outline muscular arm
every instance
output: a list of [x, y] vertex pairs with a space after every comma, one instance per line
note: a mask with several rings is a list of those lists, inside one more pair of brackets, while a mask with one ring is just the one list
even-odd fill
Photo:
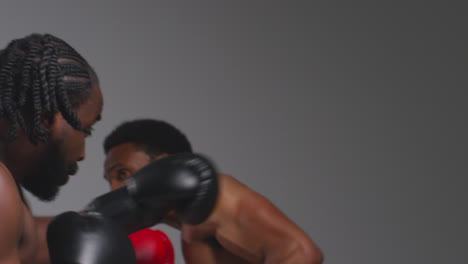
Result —
[[[228, 175], [220, 175], [220, 195], [217, 206], [208, 220], [197, 226], [182, 225], [182, 232], [184, 247], [184, 254], [188, 263], [200, 263], [201, 254], [193, 254], [195, 247], [205, 246], [205, 257], [211, 261], [206, 263], [222, 263], [236, 256], [241, 258], [251, 263], [264, 263], [268, 264], [283, 263], [321, 263], [323, 258], [320, 250], [305, 233], [281, 212], [266, 198], [255, 192]], [[210, 236], [215, 238], [221, 247], [213, 246], [206, 242]]]
[[[34, 264], [49, 264], [50, 262], [48, 250], [46, 234], [48, 225], [54, 217], [45, 217], [31, 216], [33, 222], [33, 226], [36, 230], [35, 234], [36, 234], [35, 238], [37, 239], [37, 243], [33, 243], [38, 246], [35, 251], [34, 260]], [[28, 209], [28, 213], [30, 213], [29, 209], [30, 209], [29, 203], [25, 196], [24, 196], [22, 188], [18, 188], [20, 196], [23, 202]]]
[[0, 230], [0, 264], [20, 264], [19, 246], [21, 235], [23, 206], [15, 183], [11, 175], [3, 164], [0, 164], [0, 192], [3, 196], [0, 200], [0, 223], [1, 221]]
[[38, 248], [36, 258], [36, 264], [49, 264], [50, 262], [48, 250], [46, 234], [48, 225], [53, 218], [54, 217], [34, 217], [35, 227], [36, 225], [37, 230]]

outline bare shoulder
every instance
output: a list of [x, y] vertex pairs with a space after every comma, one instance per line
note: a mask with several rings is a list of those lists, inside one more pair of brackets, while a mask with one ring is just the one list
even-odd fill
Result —
[[[320, 264], [322, 257], [321, 252], [305, 231], [303, 230], [266, 197], [255, 190], [247, 186], [229, 175], [220, 175], [220, 186], [221, 202], [224, 209], [229, 208], [224, 215], [223, 220], [230, 218], [235, 228], [231, 230], [230, 236], [238, 236], [240, 241], [246, 243], [250, 243], [252, 248], [258, 247], [261, 251], [270, 253], [264, 255], [264, 258], [276, 261], [284, 257], [290, 258], [315, 259]], [[240, 232], [244, 235], [237, 235], [234, 231]], [[283, 261], [277, 263], [288, 263]]]
[[253, 209], [255, 212], [259, 212], [259, 209], [263, 209], [277, 211], [276, 207], [272, 204], [270, 200], [264, 196], [253, 189], [249, 187], [232, 176], [227, 174], [219, 174], [220, 188], [220, 195], [222, 202], [231, 201], [232, 205], [240, 209], [245, 210]]
[[22, 205], [21, 200], [16, 183], [13, 178], [10, 172], [3, 163], [0, 162], [0, 193], [2, 194], [2, 198], [0, 200], [0, 205], [2, 212], [9, 211], [8, 209], [18, 209], [18, 211], [22, 211]]
[[269, 219], [274, 220], [273, 222], [280, 221], [284, 227], [285, 223], [295, 226], [292, 221], [271, 202], [268, 198], [234, 178], [235, 177], [225, 174], [219, 174], [220, 184], [220, 192], [221, 200], [234, 200], [235, 206], [238, 210], [242, 211], [238, 217], [247, 217], [250, 222], [256, 219], [263, 222]]
[[255, 192], [246, 185], [238, 180], [234, 177], [230, 175], [226, 174], [219, 174], [218, 177], [219, 179], [220, 191], [222, 195], [229, 194], [237, 194], [240, 192], [244, 194], [249, 193], [255, 194]]
[[4, 164], [0, 163], [0, 192], [2, 196], [0, 199], [0, 210], [2, 213], [0, 217], [0, 222], [2, 223], [0, 226], [0, 261], [13, 255], [12, 253], [16, 250], [21, 235], [22, 219], [23, 219], [24, 207], [21, 201], [17, 186], [11, 174]]

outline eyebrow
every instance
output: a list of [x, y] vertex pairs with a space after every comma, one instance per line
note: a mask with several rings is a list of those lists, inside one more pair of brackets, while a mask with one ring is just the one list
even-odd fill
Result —
[[98, 114], [95, 119], [95, 122], [97, 122], [101, 120], [102, 119], [102, 115], [100, 114]]

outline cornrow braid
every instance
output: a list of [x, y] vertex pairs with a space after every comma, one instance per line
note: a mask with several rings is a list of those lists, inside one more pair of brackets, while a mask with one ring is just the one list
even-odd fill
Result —
[[7, 133], [8, 140], [14, 140], [17, 136], [19, 126], [34, 144], [41, 142], [47, 143], [49, 136], [49, 131], [44, 125], [44, 119], [51, 120], [56, 112], [60, 112], [66, 121], [74, 128], [84, 132], [88, 132], [82, 126], [75, 109], [87, 100], [90, 95], [94, 72], [86, 60], [64, 41], [54, 36], [47, 34], [43, 35], [33, 34], [26, 37], [11, 41], [4, 50], [0, 51], [0, 118], [5, 118], [10, 124]]

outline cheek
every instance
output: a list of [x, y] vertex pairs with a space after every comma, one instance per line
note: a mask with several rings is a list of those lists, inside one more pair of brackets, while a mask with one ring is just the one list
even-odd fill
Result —
[[112, 191], [122, 187], [125, 186], [125, 182], [115, 181], [117, 180], [111, 180], [110, 184], [111, 190]]
[[65, 141], [66, 151], [71, 153], [74, 156], [81, 154], [81, 153], [84, 149], [85, 145], [85, 138], [82, 132], [77, 131], [73, 131], [73, 132], [69, 138], [68, 136], [68, 140]]

